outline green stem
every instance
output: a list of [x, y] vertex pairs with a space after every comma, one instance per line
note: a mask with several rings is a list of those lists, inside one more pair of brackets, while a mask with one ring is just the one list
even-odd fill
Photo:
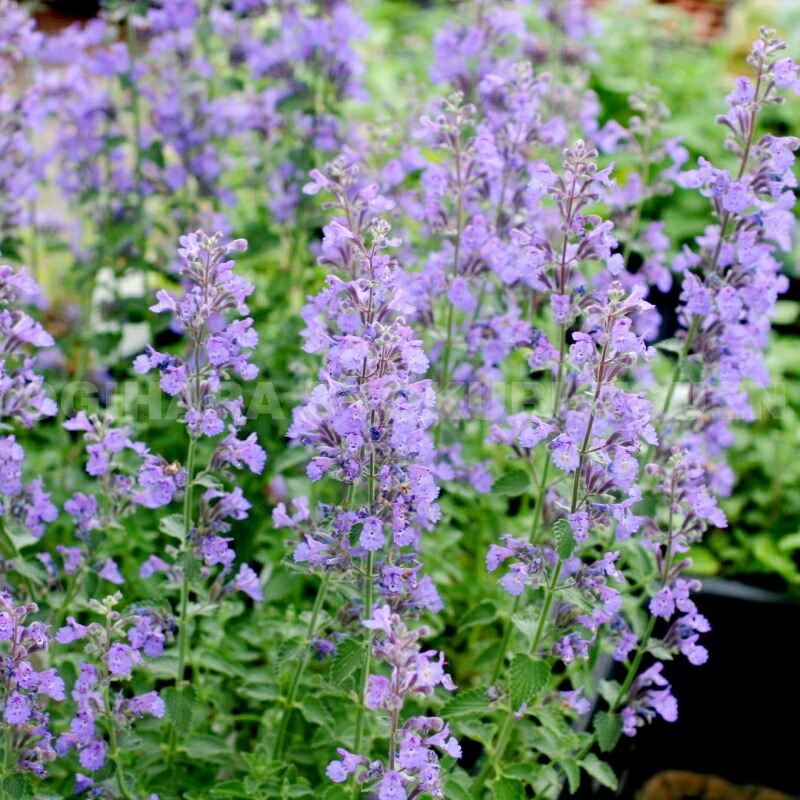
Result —
[[[456, 226], [454, 245], [453, 279], [458, 276], [460, 261], [461, 240], [463, 224], [463, 194], [461, 160], [460, 135], [456, 137], [455, 150], [455, 161], [457, 185]], [[448, 300], [446, 337], [444, 350], [440, 391], [446, 392], [449, 384], [453, 326], [454, 322], [454, 304]], [[442, 417], [440, 417], [435, 436], [435, 443], [438, 448], [442, 429]]]
[[[361, 679], [361, 683], [359, 695], [359, 704], [357, 712], [353, 752], [357, 754], [361, 753], [361, 748], [363, 737], [364, 723], [365, 701], [370, 671], [372, 631], [365, 627], [364, 643], [366, 648], [365, 659]], [[373, 599], [373, 585], [374, 551], [368, 551], [365, 580], [365, 619], [371, 614]]]
[[[186, 577], [185, 565], [181, 571], [181, 586], [178, 643], [178, 663], [175, 682], [175, 687], [180, 688], [184, 678], [188, 647], [188, 627], [187, 623], [188, 609], [189, 583]], [[187, 482], [184, 499], [184, 541], [182, 547], [184, 558], [188, 552], [188, 543], [192, 525], [193, 488], [196, 445], [197, 439], [191, 436], [189, 444], [187, 459]]]
[[[184, 681], [189, 642], [188, 619], [189, 584], [186, 575], [185, 559], [181, 566], [180, 579], [180, 591], [177, 646], [178, 650], [178, 660], [174, 684], [176, 691], [180, 691]], [[195, 437], [191, 435], [187, 455], [187, 480], [184, 498], [183, 520], [184, 534], [184, 540], [181, 546], [181, 554], [183, 559], [190, 557], [188, 545], [192, 524], [193, 494], [195, 459], [197, 441]], [[173, 725], [170, 733], [168, 759], [171, 763], [177, 751], [178, 732]]]
[[330, 581], [330, 573], [325, 573], [316, 597], [306, 634], [306, 651], [299, 667], [294, 673], [279, 726], [274, 752], [274, 760], [278, 761], [282, 756], [293, 710], [301, 680], [309, 664], [312, 642], [317, 627], [319, 616], [323, 607]]
[[520, 595], [515, 598], [509, 618], [506, 622], [504, 631], [499, 648], [497, 656], [490, 680], [490, 685], [496, 685], [503, 667], [513, 624], [512, 620], [515, 614], [519, 611], [522, 595]]

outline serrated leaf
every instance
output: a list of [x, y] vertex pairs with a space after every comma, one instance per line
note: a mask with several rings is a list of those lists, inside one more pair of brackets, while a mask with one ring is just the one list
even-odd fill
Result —
[[442, 716], [446, 719], [454, 717], [477, 716], [485, 714], [488, 710], [488, 700], [483, 690], [479, 688], [475, 688], [458, 692], [449, 700], [445, 704], [442, 709]]
[[607, 763], [602, 761], [595, 755], [590, 752], [581, 762], [581, 766], [588, 774], [602, 785], [612, 790], [616, 790], [618, 782], [617, 778], [612, 769]]
[[31, 789], [30, 784], [26, 776], [18, 774], [13, 774], [4, 778], [0, 786], [2, 789], [2, 797], [11, 800], [23, 800], [30, 797]]
[[165, 703], [167, 717], [174, 728], [180, 735], [184, 735], [190, 730], [195, 703], [195, 693], [192, 685], [179, 689], [170, 686], [162, 691], [161, 696]]
[[609, 752], [615, 747], [620, 737], [622, 730], [622, 722], [619, 715], [601, 711], [594, 717], [594, 725], [597, 736], [598, 743], [602, 752]]
[[321, 726], [331, 726], [331, 716], [327, 707], [323, 701], [317, 697], [310, 695], [303, 698], [300, 708], [302, 716], [309, 722]]
[[509, 778], [503, 778], [494, 783], [493, 789], [493, 793], [495, 800], [524, 800], [525, 796], [524, 784], [520, 781]]
[[530, 485], [530, 479], [529, 475], [525, 470], [519, 469], [513, 469], [503, 475], [494, 482], [492, 489], [493, 494], [508, 496], [517, 496], [522, 494], [527, 491]]
[[561, 740], [570, 735], [571, 729], [563, 713], [554, 709], [551, 704], [538, 706], [535, 711], [535, 715], [544, 728], [555, 734]]
[[495, 603], [491, 601], [485, 600], [470, 609], [464, 614], [459, 622], [459, 628], [461, 629], [477, 625], [486, 625], [497, 619], [497, 607]]
[[563, 760], [562, 764], [568, 782], [569, 792], [571, 794], [575, 794], [580, 786], [580, 769], [577, 761], [573, 757], [568, 757]]
[[182, 541], [185, 539], [185, 530], [184, 521], [182, 515], [176, 514], [171, 514], [161, 518], [159, 525], [159, 530], [167, 535]]
[[331, 664], [328, 675], [332, 683], [340, 686], [357, 675], [361, 669], [365, 659], [365, 651], [361, 644], [351, 639], [346, 639], [337, 646], [337, 652]]
[[575, 548], [576, 544], [571, 526], [567, 520], [562, 518], [556, 521], [554, 525], [554, 530], [557, 546], [557, 552], [560, 559], [565, 560], [571, 556]]
[[186, 550], [180, 557], [179, 562], [184, 574], [185, 578], [190, 585], [194, 585], [201, 581], [202, 578], [199, 559], [195, 556], [193, 552]]
[[550, 667], [546, 662], [534, 659], [527, 654], [519, 653], [512, 660], [510, 667], [510, 699], [513, 710], [517, 710], [546, 686], [550, 675]]

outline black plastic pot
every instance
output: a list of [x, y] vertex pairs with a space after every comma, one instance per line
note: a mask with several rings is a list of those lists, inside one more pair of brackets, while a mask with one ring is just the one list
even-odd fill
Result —
[[797, 723], [800, 718], [799, 666], [800, 604], [782, 595], [730, 581], [705, 579], [702, 592], [695, 597], [700, 612], [708, 618], [713, 630], [701, 637], [711, 656], [704, 666], [692, 666], [682, 656], [665, 664], [664, 672], [679, 703], [679, 720], [671, 724], [659, 719], [632, 738], [623, 737], [614, 752], [607, 757], [621, 780], [617, 795], [584, 781], [578, 796], [584, 798], [634, 798], [646, 780], [664, 770], [680, 770], [716, 775], [734, 784], [761, 786], [800, 796]]

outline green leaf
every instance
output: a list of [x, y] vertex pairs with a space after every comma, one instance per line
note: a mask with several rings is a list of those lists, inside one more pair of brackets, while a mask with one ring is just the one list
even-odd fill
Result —
[[18, 774], [12, 774], [3, 779], [1, 786], [2, 788], [2, 797], [11, 800], [21, 800], [30, 797], [31, 791], [30, 784], [26, 776]]
[[161, 695], [165, 702], [167, 717], [174, 728], [180, 735], [185, 735], [191, 727], [193, 712], [195, 704], [195, 694], [193, 686], [188, 686], [178, 690], [174, 687], [169, 687], [163, 690]]
[[687, 382], [694, 384], [700, 382], [703, 376], [703, 365], [699, 360], [689, 359], [684, 361], [682, 369], [684, 375]]
[[533, 779], [533, 771], [537, 766], [527, 760], [525, 761], [503, 766], [502, 770], [503, 776], [523, 781], [529, 784]]
[[578, 789], [580, 785], [580, 769], [577, 761], [573, 757], [568, 757], [563, 760], [562, 764], [568, 782], [569, 792], [570, 794], [574, 794]]
[[535, 620], [521, 614], [512, 615], [512, 623], [521, 633], [529, 639], [533, 639], [538, 626]]
[[660, 350], [667, 352], [671, 352], [680, 355], [684, 346], [684, 341], [676, 338], [669, 338], [656, 343], [655, 347]]
[[546, 686], [551, 672], [548, 664], [540, 660], [535, 660], [527, 654], [519, 653], [513, 659], [510, 666], [510, 697], [512, 708], [516, 710], [529, 701], [532, 697]]
[[484, 600], [467, 611], [462, 617], [459, 623], [459, 629], [470, 627], [476, 625], [486, 625], [497, 619], [497, 607], [495, 603], [488, 600]]
[[442, 709], [442, 715], [446, 720], [452, 717], [479, 716], [484, 714], [489, 710], [488, 701], [482, 688], [474, 688], [468, 690], [459, 692], [449, 700], [445, 704]]
[[222, 484], [212, 474], [203, 474], [195, 478], [194, 485], [198, 485], [204, 487], [204, 488], [217, 489], [221, 488]]
[[598, 691], [601, 697], [611, 706], [615, 705], [621, 686], [619, 682], [611, 680], [601, 680], [598, 685]]
[[453, 779], [451, 778], [446, 781], [444, 789], [444, 796], [450, 800], [471, 800], [470, 792]]
[[564, 715], [561, 711], [554, 709], [551, 704], [538, 706], [535, 710], [535, 715], [544, 728], [555, 734], [559, 739], [563, 740], [570, 735], [571, 731], [570, 727]]
[[606, 763], [602, 761], [595, 755], [590, 753], [581, 761], [581, 766], [588, 774], [602, 785], [612, 790], [616, 790], [618, 782], [616, 777], [611, 767]]
[[495, 800], [524, 800], [525, 796], [524, 784], [520, 781], [509, 778], [502, 778], [495, 783], [493, 787]]
[[492, 485], [492, 493], [497, 495], [514, 496], [520, 495], [527, 491], [530, 485], [530, 480], [529, 475], [525, 470], [519, 469], [513, 469], [502, 476]]
[[160, 520], [159, 525], [160, 531], [168, 535], [181, 541], [185, 540], [185, 529], [183, 516], [179, 514], [170, 514]]
[[357, 675], [361, 669], [365, 659], [365, 652], [361, 644], [351, 639], [346, 639], [338, 645], [336, 655], [331, 664], [328, 675], [332, 683], [341, 686]]
[[556, 539], [558, 556], [563, 560], [568, 559], [572, 554], [576, 546], [573, 532], [568, 521], [562, 518], [556, 521], [554, 525], [554, 531]]
[[42, 585], [47, 577], [47, 573], [35, 562], [22, 558], [14, 559], [14, 571], [23, 576], [30, 579], [38, 585]]
[[179, 562], [186, 579], [190, 585], [195, 585], [202, 579], [199, 559], [191, 551], [187, 550], [180, 557]]
[[601, 711], [594, 717], [594, 725], [600, 749], [604, 752], [609, 752], [615, 747], [620, 737], [622, 730], [622, 722], [619, 715]]
[[304, 718], [309, 722], [316, 725], [330, 727], [332, 723], [330, 712], [324, 702], [313, 694], [303, 698], [300, 710]]
[[187, 738], [185, 745], [187, 752], [191, 754], [192, 758], [197, 760], [210, 759], [223, 759], [230, 761], [233, 757], [230, 747], [219, 737], [205, 734], [195, 734]]

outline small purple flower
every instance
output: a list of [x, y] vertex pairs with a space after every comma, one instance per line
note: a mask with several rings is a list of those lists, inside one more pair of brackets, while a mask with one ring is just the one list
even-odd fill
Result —
[[85, 746], [80, 749], [79, 760], [81, 766], [90, 771], [95, 771], [100, 769], [105, 762], [106, 758], [107, 744], [103, 741], [94, 740], [90, 742]]
[[242, 564], [234, 580], [234, 585], [236, 589], [245, 593], [255, 602], [261, 602], [264, 598], [263, 590], [261, 584], [258, 574], [247, 564]]
[[29, 700], [26, 696], [15, 691], [10, 694], [6, 700], [4, 712], [4, 719], [8, 722], [15, 725], [21, 725], [27, 722], [31, 716], [32, 712]]
[[578, 450], [574, 440], [568, 434], [564, 433], [555, 438], [550, 444], [552, 463], [559, 469], [569, 472], [574, 472], [580, 463]]
[[378, 796], [379, 800], [406, 800], [407, 796], [403, 780], [401, 774], [395, 771], [387, 771], [384, 775], [379, 787]]
[[675, 609], [675, 605], [672, 593], [669, 587], [663, 587], [650, 602], [649, 607], [651, 613], [655, 616], [663, 617], [665, 619], [669, 619], [674, 613]]
[[99, 577], [116, 585], [121, 585], [125, 583], [125, 581], [120, 572], [118, 566], [114, 560], [109, 557], [104, 563], [103, 567], [98, 573]]

